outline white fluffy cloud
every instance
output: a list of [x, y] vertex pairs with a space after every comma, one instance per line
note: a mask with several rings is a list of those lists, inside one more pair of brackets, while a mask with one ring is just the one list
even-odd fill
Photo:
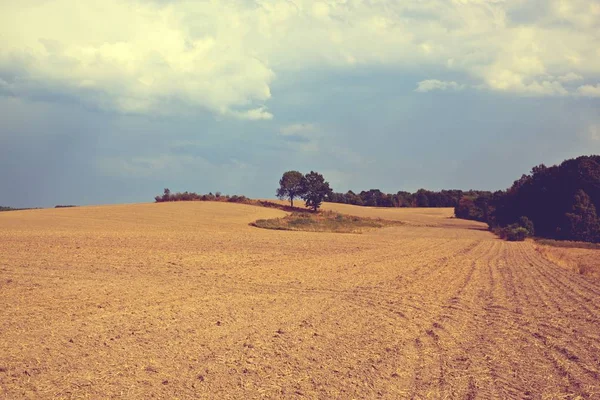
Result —
[[[292, 2], [277, 0], [170, 1], [106, 0], [99, 2], [67, 0], [19, 0], [0, 4], [0, 92], [25, 97], [67, 96], [100, 108], [135, 113], [173, 113], [206, 110], [220, 116], [255, 120], [273, 118], [266, 105], [271, 99], [271, 84], [278, 74], [291, 76], [295, 71], [312, 68], [352, 68], [358, 66], [385, 65], [417, 70], [424, 67], [464, 74], [471, 82], [494, 91], [540, 96], [576, 93], [572, 83], [580, 81], [580, 94], [589, 93], [600, 77], [600, 4], [595, 0], [547, 0], [533, 11], [521, 0], [411, 0], [400, 2], [392, 0], [299, 0]], [[426, 80], [421, 90], [461, 88], [460, 83]]]

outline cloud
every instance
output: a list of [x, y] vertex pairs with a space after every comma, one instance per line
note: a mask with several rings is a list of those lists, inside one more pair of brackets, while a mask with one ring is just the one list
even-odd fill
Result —
[[[409, 0], [401, 2], [393, 0], [336, 0], [283, 2], [279, 0], [176, 1], [106, 0], [99, 2], [78, 2], [74, 0], [22, 0], [2, 3], [0, 7], [0, 77], [3, 81], [1, 91], [18, 97], [50, 99], [58, 96], [103, 109], [127, 113], [158, 114], [194, 113], [201, 109], [222, 117], [261, 120], [274, 118], [267, 106], [272, 100], [271, 86], [275, 79], [292, 79], [299, 71], [321, 69], [339, 70], [377, 66], [399, 67], [404, 71], [445, 70], [467, 76], [470, 82], [493, 91], [540, 96], [564, 95], [577, 91], [572, 82], [595, 79], [600, 75], [600, 53], [596, 50], [600, 37], [600, 7], [596, 0], [549, 0], [533, 12], [527, 2], [512, 0]], [[417, 91], [458, 89], [461, 84], [432, 79], [420, 82]]]
[[600, 84], [599, 84], [595, 86], [591, 85], [586, 85], [580, 86], [577, 90], [577, 94], [584, 97], [593, 97], [600, 98]]
[[[203, 109], [218, 115], [254, 120], [273, 118], [263, 104], [271, 98], [270, 85], [275, 75], [264, 57], [258, 59], [250, 46], [241, 39], [243, 28], [239, 20], [241, 9], [227, 10], [227, 6], [204, 3], [198, 8], [184, 2], [162, 4], [137, 1], [105, 0], [102, 4], [78, 3], [67, 0], [53, 0], [38, 2], [27, 0], [20, 5], [10, 4], [0, 15], [3, 33], [0, 37], [0, 77], [6, 81], [11, 91], [21, 97], [33, 97], [41, 90], [49, 90], [100, 108], [129, 113], [175, 114]], [[211, 22], [205, 32], [198, 32], [198, 26]]]
[[447, 91], [448, 90], [453, 90], [455, 91], [464, 89], [464, 85], [461, 85], [456, 82], [452, 81], [442, 81], [434, 79], [432, 80], [426, 80], [418, 82], [418, 86], [414, 91], [423, 93], [437, 90]]

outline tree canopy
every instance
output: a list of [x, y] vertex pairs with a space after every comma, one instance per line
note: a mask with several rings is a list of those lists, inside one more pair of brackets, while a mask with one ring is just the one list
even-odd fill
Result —
[[305, 188], [304, 180], [304, 176], [298, 171], [293, 170], [285, 172], [279, 182], [280, 187], [276, 190], [276, 194], [278, 198], [283, 199], [288, 198], [290, 201], [291, 208], [293, 205], [294, 198], [298, 198], [303, 196]]
[[362, 191], [358, 194], [350, 190], [346, 193], [331, 193], [324, 201], [364, 206], [383, 207], [454, 207], [458, 205], [461, 198], [465, 196], [476, 197], [483, 194], [491, 194], [490, 192], [480, 191], [447, 190], [435, 191], [420, 189], [414, 193], [403, 191], [399, 191], [396, 193], [385, 193], [378, 189], [371, 189], [367, 191]]
[[534, 167], [529, 175], [524, 175], [505, 191], [497, 191], [493, 195], [463, 198], [455, 209], [456, 216], [486, 222], [492, 227], [504, 227], [517, 223], [524, 217], [531, 221], [537, 236], [558, 239], [600, 242], [600, 221], [596, 213], [600, 205], [600, 156], [595, 155], [569, 159], [558, 165], [548, 167], [541, 165]]
[[332, 193], [332, 189], [330, 188], [329, 183], [325, 181], [323, 175], [313, 171], [305, 175], [303, 183], [304, 192], [302, 198], [305, 200], [306, 206], [311, 208], [316, 212], [321, 205], [321, 204], [328, 195]]

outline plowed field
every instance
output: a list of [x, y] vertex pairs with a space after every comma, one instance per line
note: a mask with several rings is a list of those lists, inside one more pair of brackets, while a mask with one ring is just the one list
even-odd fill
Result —
[[253, 220], [286, 215], [281, 211], [242, 205], [194, 202], [190, 203], [149, 204], [0, 212], [0, 398], [237, 398], [390, 398], [525, 399], [600, 398], [600, 284], [557, 266], [542, 256], [531, 242], [511, 243], [499, 240], [479, 224], [451, 218], [451, 210], [369, 209], [338, 205], [326, 205], [341, 212], [403, 220], [405, 225], [371, 231], [361, 235], [260, 230], [247, 225]]

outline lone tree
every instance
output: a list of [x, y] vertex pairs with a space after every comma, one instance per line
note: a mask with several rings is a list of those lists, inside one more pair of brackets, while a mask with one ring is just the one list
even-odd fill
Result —
[[277, 197], [281, 199], [288, 198], [290, 201], [292, 207], [294, 206], [293, 202], [295, 198], [304, 196], [304, 177], [301, 172], [295, 171], [286, 171], [283, 175], [279, 182], [280, 186], [276, 192]]
[[306, 203], [306, 207], [310, 207], [316, 212], [327, 195], [331, 194], [332, 190], [329, 185], [329, 183], [325, 181], [323, 175], [313, 171], [309, 172], [311, 173], [305, 175], [303, 182], [304, 188], [302, 196]]

